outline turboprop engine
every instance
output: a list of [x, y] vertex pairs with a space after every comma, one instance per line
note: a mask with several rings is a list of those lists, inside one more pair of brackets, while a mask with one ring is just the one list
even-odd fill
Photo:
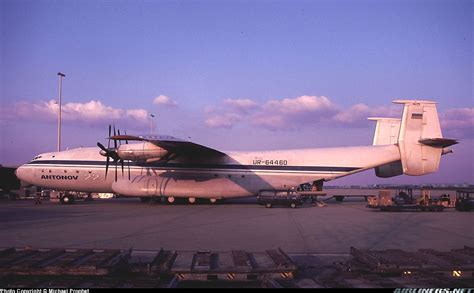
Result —
[[168, 151], [164, 149], [149, 142], [142, 142], [144, 143], [128, 144], [123, 144], [118, 147], [117, 151], [117, 155], [123, 160], [143, 160], [147, 161], [154, 160], [159, 160], [167, 155]]

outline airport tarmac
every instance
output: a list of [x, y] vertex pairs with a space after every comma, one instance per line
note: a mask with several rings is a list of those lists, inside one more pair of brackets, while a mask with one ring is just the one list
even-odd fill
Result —
[[290, 253], [347, 254], [351, 245], [360, 249], [393, 249], [413, 250], [428, 248], [445, 251], [450, 249], [461, 248], [465, 245], [474, 246], [473, 213], [458, 212], [451, 208], [439, 213], [413, 212], [390, 213], [367, 209], [364, 199], [346, 199], [342, 204], [331, 200], [326, 207], [316, 207], [310, 204], [294, 209], [284, 207], [266, 208], [256, 204], [255, 199], [231, 200], [221, 204], [176, 205], [143, 203], [136, 199], [120, 199], [96, 200], [92, 202], [81, 202], [71, 205], [63, 205], [46, 201], [36, 206], [33, 200], [0, 201], [0, 247], [73, 248], [96, 248], [135, 249], [202, 250], [225, 251], [236, 249], [255, 251], [278, 248]]

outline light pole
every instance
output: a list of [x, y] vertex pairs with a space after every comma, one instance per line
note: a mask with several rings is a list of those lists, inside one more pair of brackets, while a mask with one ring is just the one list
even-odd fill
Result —
[[152, 136], [153, 132], [153, 119], [155, 116], [154, 114], [150, 114], [150, 131], [151, 131], [150, 133]]
[[66, 75], [58, 71], [57, 75], [59, 76], [59, 99], [58, 103], [59, 107], [58, 114], [58, 124], [57, 143], [57, 150], [58, 152], [61, 151], [61, 111], [62, 99], [61, 101], [62, 93], [62, 80], [65, 76]]

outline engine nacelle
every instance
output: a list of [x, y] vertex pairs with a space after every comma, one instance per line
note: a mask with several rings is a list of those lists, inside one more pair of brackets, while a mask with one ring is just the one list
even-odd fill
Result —
[[142, 142], [144, 143], [128, 144], [123, 144], [117, 149], [117, 153], [120, 158], [124, 160], [141, 160], [158, 159], [163, 157], [167, 155], [168, 151], [152, 143], [148, 142]]

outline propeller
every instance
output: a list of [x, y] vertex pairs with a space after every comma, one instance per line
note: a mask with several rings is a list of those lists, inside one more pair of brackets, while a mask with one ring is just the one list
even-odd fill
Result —
[[[111, 157], [115, 166], [115, 181], [117, 181], [117, 175], [118, 163], [122, 164], [121, 165], [122, 175], [123, 178], [124, 172], [124, 160], [119, 157], [117, 150], [120, 145], [120, 139], [117, 145], [117, 139], [113, 139], [114, 143], [114, 148], [110, 147], [111, 134], [112, 130], [112, 125], [109, 125], [108, 132], [109, 135], [108, 140], [107, 148], [99, 142], [97, 142], [97, 146], [101, 149], [100, 154], [106, 157], [106, 162], [105, 179], [107, 176]], [[113, 126], [113, 131], [114, 137], [118, 134], [120, 137], [120, 130], [116, 129], [114, 124]], [[128, 175], [129, 181], [131, 176], [130, 173], [130, 161], [128, 161]], [[128, 144], [128, 139], [125, 143]]]
[[104, 156], [106, 156], [106, 165], [105, 178], [107, 178], [108, 170], [110, 162], [110, 158], [112, 158], [113, 162], [116, 163], [120, 160], [120, 158], [117, 153], [115, 149], [107, 148], [104, 146], [99, 142], [98, 141], [97, 145], [101, 150], [100, 154]]

